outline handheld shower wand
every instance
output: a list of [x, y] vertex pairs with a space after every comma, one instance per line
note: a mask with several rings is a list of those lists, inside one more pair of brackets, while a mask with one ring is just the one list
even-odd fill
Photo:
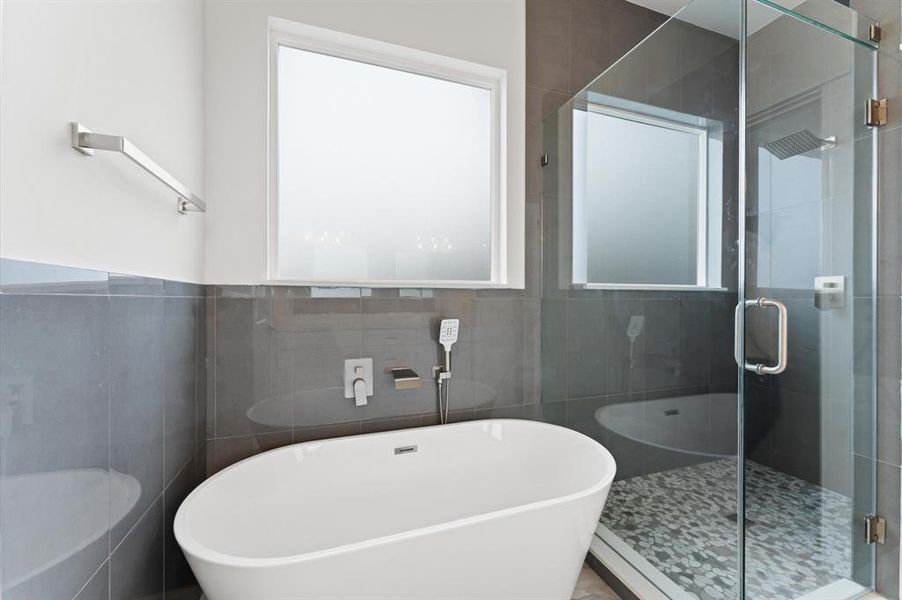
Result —
[[636, 367], [636, 361], [634, 355], [634, 346], [637, 339], [641, 333], [644, 325], [645, 317], [640, 315], [635, 315], [630, 317], [630, 319], [626, 334], [629, 339], [629, 368], [632, 369]]
[[440, 423], [445, 424], [448, 418], [450, 399], [451, 357], [451, 348], [458, 340], [459, 319], [443, 319], [440, 324], [439, 335], [439, 343], [444, 349], [444, 365], [433, 367], [438, 389]]

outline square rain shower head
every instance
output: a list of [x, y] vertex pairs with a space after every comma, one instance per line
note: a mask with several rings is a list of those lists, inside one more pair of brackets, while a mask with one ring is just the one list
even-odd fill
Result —
[[782, 160], [818, 149], [826, 149], [834, 147], [836, 142], [835, 137], [832, 136], [825, 139], [819, 138], [806, 129], [797, 132], [778, 139], [764, 146], [764, 148], [779, 159]]

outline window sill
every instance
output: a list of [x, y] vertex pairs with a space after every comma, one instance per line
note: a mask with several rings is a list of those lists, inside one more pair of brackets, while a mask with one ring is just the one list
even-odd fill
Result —
[[712, 286], [653, 284], [600, 284], [593, 283], [589, 284], [573, 284], [572, 289], [601, 290], [635, 290], [639, 291], [643, 290], [656, 291], [696, 291], [700, 292], [723, 291], [728, 291], [727, 288]]
[[379, 288], [410, 289], [427, 288], [434, 289], [495, 290], [504, 290], [525, 289], [508, 284], [474, 281], [457, 281], [403, 280], [394, 281], [378, 280], [303, 280], [269, 279], [264, 281], [261, 285], [310, 287], [325, 288]]

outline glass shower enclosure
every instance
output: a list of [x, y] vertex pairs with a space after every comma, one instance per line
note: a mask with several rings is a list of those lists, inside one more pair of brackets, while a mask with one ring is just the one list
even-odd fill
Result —
[[873, 552], [864, 535], [865, 517], [873, 512], [875, 224], [876, 144], [866, 105], [876, 94], [876, 47], [869, 19], [838, 3], [824, 0], [693, 0], [544, 122], [543, 218], [542, 397], [544, 418], [581, 431], [609, 447], [618, 462], [618, 474], [592, 544], [592, 554], [642, 598], [854, 598], [873, 588]]

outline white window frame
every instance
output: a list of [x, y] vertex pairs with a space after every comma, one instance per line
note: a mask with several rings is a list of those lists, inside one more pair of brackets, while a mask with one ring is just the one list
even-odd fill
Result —
[[[708, 225], [709, 215], [708, 206], [709, 192], [708, 169], [708, 130], [702, 126], [689, 124], [590, 102], [586, 106], [585, 113], [595, 113], [648, 125], [697, 135], [699, 156], [697, 212], [696, 284], [670, 284], [606, 283], [588, 282], [588, 264], [587, 202], [585, 194], [585, 145], [576, 132], [576, 117], [573, 122], [573, 188], [572, 283], [574, 287], [585, 289], [681, 290], [711, 290], [720, 288], [709, 284], [708, 269]], [[581, 109], [573, 109], [574, 116]]]
[[[337, 287], [469, 288], [509, 288], [508, 241], [509, 196], [507, 192], [507, 72], [502, 69], [300, 23], [270, 16], [269, 23], [269, 125], [267, 239], [267, 279], [274, 284]], [[278, 277], [278, 52], [282, 46], [389, 68], [487, 89], [491, 100], [491, 191], [490, 238], [491, 252], [490, 279], [482, 280], [336, 279], [309, 279], [301, 280]]]

